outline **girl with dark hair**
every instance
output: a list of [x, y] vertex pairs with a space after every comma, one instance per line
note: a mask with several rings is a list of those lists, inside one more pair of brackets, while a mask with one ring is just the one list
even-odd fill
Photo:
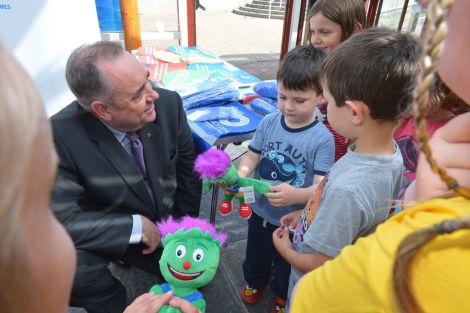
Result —
[[[363, 0], [317, 0], [313, 5], [307, 18], [308, 24], [308, 30], [307, 34], [308, 44], [321, 49], [327, 54], [331, 53], [338, 45], [355, 33], [366, 27], [366, 15]], [[349, 143], [347, 139], [339, 134], [330, 126], [327, 116], [327, 102], [317, 104], [316, 117], [325, 124], [334, 137], [335, 143], [335, 161], [345, 154]]]

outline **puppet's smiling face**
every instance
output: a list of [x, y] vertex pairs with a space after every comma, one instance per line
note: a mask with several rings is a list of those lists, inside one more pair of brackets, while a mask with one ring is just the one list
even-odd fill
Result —
[[200, 230], [195, 231], [191, 230], [185, 233], [185, 236], [177, 236], [169, 240], [164, 242], [164, 249], [160, 261], [160, 269], [163, 276], [170, 285], [177, 288], [198, 288], [207, 284], [212, 280], [215, 275], [218, 266], [220, 253], [220, 249], [216, 242], [212, 240], [208, 240], [206, 236], [203, 236]]

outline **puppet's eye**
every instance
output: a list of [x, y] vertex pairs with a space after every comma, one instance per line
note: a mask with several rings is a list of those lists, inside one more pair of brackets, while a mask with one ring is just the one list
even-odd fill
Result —
[[204, 258], [204, 251], [201, 249], [200, 248], [196, 249], [193, 253], [193, 257], [194, 261], [199, 262]]
[[176, 256], [179, 258], [183, 258], [186, 253], [186, 247], [183, 245], [178, 245], [176, 249]]

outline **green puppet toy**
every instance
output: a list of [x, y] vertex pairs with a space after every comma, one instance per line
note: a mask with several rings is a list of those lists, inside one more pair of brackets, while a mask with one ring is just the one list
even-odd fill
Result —
[[[188, 216], [185, 216], [182, 220], [176, 221], [171, 217], [157, 225], [162, 237], [162, 242], [164, 249], [159, 262], [160, 270], [167, 283], [160, 285], [154, 285], [149, 291], [158, 294], [162, 294], [172, 290], [174, 291], [174, 296], [185, 299], [197, 307], [201, 312], [205, 312], [206, 304], [202, 294], [197, 289], [210, 283], [214, 277], [218, 267], [220, 256], [220, 248], [227, 238], [226, 234], [221, 233], [217, 233], [215, 227], [208, 222], [204, 220]], [[179, 309], [165, 305], [158, 312], [172, 313], [181, 312]]]
[[221, 215], [226, 215], [230, 213], [232, 209], [232, 200], [234, 196], [238, 199], [240, 203], [239, 212], [240, 216], [245, 219], [249, 219], [252, 213], [252, 209], [249, 203], [245, 203], [244, 194], [240, 191], [240, 187], [253, 187], [254, 191], [262, 195], [268, 192], [271, 185], [269, 182], [259, 180], [251, 178], [245, 178], [239, 177], [236, 169], [230, 159], [230, 156], [222, 150], [211, 148], [197, 157], [194, 168], [203, 180], [203, 192], [208, 193], [211, 187], [218, 188], [219, 184], [229, 188], [224, 190], [224, 199], [219, 208]]

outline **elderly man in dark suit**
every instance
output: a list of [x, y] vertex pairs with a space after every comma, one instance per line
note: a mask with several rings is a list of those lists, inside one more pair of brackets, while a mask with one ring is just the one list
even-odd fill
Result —
[[52, 195], [52, 210], [70, 234], [77, 250], [78, 261], [71, 300], [72, 305], [84, 307], [89, 312], [123, 312], [126, 304], [126, 291], [119, 281], [108, 271], [108, 263], [114, 259], [158, 274], [158, 260], [161, 253], [159, 231], [155, 225], [155, 221], [167, 216], [198, 215], [201, 195], [201, 183], [193, 171], [193, 165], [197, 152], [183, 109], [181, 99], [177, 93], [153, 87], [149, 79], [149, 72], [130, 54], [113, 42], [99, 42], [76, 49], [68, 59], [66, 70], [66, 80], [77, 99], [51, 118], [55, 144], [60, 160], [58, 175]]

